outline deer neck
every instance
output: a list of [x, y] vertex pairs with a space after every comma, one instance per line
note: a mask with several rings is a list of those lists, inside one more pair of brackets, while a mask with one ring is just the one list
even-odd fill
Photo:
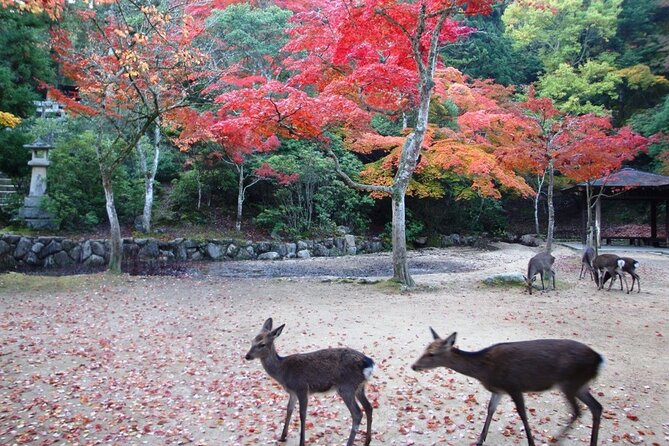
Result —
[[453, 348], [447, 364], [445, 365], [448, 367], [459, 373], [481, 380], [486, 375], [486, 364], [485, 355], [481, 352], [468, 352]]
[[281, 366], [283, 358], [279, 356], [274, 347], [275, 346], [271, 346], [270, 354], [266, 357], [261, 359], [261, 362], [265, 370], [271, 377], [280, 382], [281, 382]]

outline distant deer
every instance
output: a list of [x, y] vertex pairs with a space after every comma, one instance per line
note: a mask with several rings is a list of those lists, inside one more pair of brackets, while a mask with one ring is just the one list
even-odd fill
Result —
[[[593, 270], [598, 287], [598, 291], [603, 288], [605, 280], [605, 274], [609, 273], [609, 276], [615, 278], [616, 276], [620, 278], [621, 282], [621, 291], [622, 289], [622, 282], [624, 281], [627, 292], [629, 295], [629, 289], [627, 281], [622, 271], [625, 264], [624, 260], [614, 254], [601, 254], [593, 260]], [[610, 290], [614, 280], [611, 281], [607, 290]]]
[[588, 272], [594, 281], [592, 262], [595, 256], [595, 252], [594, 248], [590, 246], [586, 246], [584, 250], [582, 255], [582, 259], [581, 270], [579, 276], [579, 280], [585, 277], [585, 273]]
[[528, 264], [528, 273], [526, 277], [524, 277], [530, 296], [532, 293], [533, 283], [537, 274], [541, 275], [542, 290], [545, 290], [544, 281], [544, 274], [549, 274], [549, 286], [552, 277], [553, 289], [555, 289], [555, 272], [551, 269], [555, 259], [549, 252], [541, 252], [531, 258]]
[[300, 425], [300, 446], [305, 445], [305, 425], [307, 413], [308, 397], [310, 393], [322, 393], [333, 389], [340, 395], [350, 412], [353, 420], [352, 426], [346, 446], [352, 445], [362, 418], [362, 413], [356, 402], [356, 397], [362, 405], [366, 415], [367, 425], [365, 446], [371, 443], [372, 406], [366, 397], [364, 387], [374, 368], [374, 360], [357, 351], [349, 348], [330, 348], [302, 354], [295, 354], [284, 357], [278, 355], [274, 346], [274, 341], [281, 333], [285, 324], [272, 330], [272, 317], [265, 321], [259, 334], [253, 339], [251, 348], [245, 357], [247, 360], [260, 359], [265, 371], [280, 384], [289, 394], [286, 417], [280, 441], [286, 441], [290, 421], [296, 401], [299, 401]]
[[[632, 258], [628, 257], [620, 257], [624, 261], [624, 265], [622, 267], [622, 271], [627, 273], [632, 276], [632, 282], [631, 291], [633, 292], [635, 281], [637, 284], [639, 294], [640, 292], [640, 278], [636, 271], [640, 264], [639, 262]], [[611, 275], [606, 272], [603, 281], [604, 283], [611, 278]], [[621, 292], [623, 288], [622, 281], [620, 281]]]
[[556, 386], [562, 390], [572, 409], [572, 417], [559, 436], [563, 436], [580, 414], [576, 398], [585, 403], [592, 413], [593, 419], [590, 446], [596, 446], [602, 411], [602, 406], [589, 392], [588, 385], [596, 376], [603, 359], [600, 355], [586, 345], [572, 340], [544, 339], [496, 344], [476, 352], [466, 352], [454, 347], [456, 332], [443, 341], [431, 327], [434, 340], [412, 367], [416, 371], [425, 370], [443, 366], [479, 380], [486, 389], [492, 392], [483, 429], [476, 444], [482, 446], [486, 438], [493, 414], [504, 393], [510, 395], [522, 420], [527, 437], [529, 446], [535, 445], [527, 419], [524, 402], [523, 393], [544, 391]]

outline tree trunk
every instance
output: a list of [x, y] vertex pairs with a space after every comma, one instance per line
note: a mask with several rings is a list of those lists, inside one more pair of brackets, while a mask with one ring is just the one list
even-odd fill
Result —
[[152, 217], [152, 210], [154, 198], [154, 183], [157, 172], [160, 155], [160, 144], [161, 140], [160, 121], [158, 117], [155, 122], [154, 135], [154, 146], [153, 161], [150, 169], [146, 169], [146, 161], [144, 166], [145, 176], [145, 201], [143, 213], [143, 228], [146, 233], [151, 232]]
[[397, 187], [392, 195], [392, 236], [393, 258], [393, 279], [408, 287], [414, 287], [415, 283], [409, 272], [407, 262], [406, 233], [405, 231], [406, 223], [405, 191]]
[[235, 226], [236, 231], [240, 232], [241, 230], [242, 212], [243, 208], [244, 196], [244, 169], [242, 165], [234, 165], [237, 166], [238, 176], [238, 187], [237, 208], [237, 212]]
[[546, 175], [546, 171], [544, 171], [541, 176], [537, 176], [537, 192], [535, 196], [534, 203], [534, 209], [535, 229], [535, 233], [537, 236], [541, 236], [539, 217], [539, 206], [541, 194]]
[[550, 157], [548, 165], [548, 176], [547, 193], [548, 215], [548, 224], [546, 242], [546, 252], [550, 253], [552, 249], [553, 237], [554, 237], [555, 217], [553, 200], [554, 180], [554, 161], [552, 157]]
[[121, 270], [123, 255], [122, 243], [120, 225], [115, 207], [113, 190], [112, 185], [111, 173], [101, 167], [101, 175], [106, 201], [106, 208], [110, 226], [110, 241], [111, 248], [108, 268], [108, 272], [116, 274], [121, 274]]

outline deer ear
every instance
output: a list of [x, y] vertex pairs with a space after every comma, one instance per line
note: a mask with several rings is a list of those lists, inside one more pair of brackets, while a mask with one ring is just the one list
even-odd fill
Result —
[[264, 323], [262, 327], [262, 330], [265, 331], [271, 331], [272, 329], [273, 322], [272, 318], [268, 318]]
[[439, 340], [440, 338], [439, 336], [431, 326], [430, 329], [430, 330], [434, 340]]
[[270, 333], [271, 338], [275, 338], [279, 336], [285, 326], [285, 324], [282, 324], [282, 325], [278, 327]]
[[448, 338], [443, 341], [443, 345], [448, 348], [453, 347], [453, 346], [455, 343], [457, 333], [455, 332], [448, 337]]

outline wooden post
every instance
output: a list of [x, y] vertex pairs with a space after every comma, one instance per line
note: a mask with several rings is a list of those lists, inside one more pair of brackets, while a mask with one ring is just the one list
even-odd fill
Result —
[[657, 246], [657, 201], [652, 199], [651, 204], [651, 210], [650, 214], [651, 220], [651, 246]]

